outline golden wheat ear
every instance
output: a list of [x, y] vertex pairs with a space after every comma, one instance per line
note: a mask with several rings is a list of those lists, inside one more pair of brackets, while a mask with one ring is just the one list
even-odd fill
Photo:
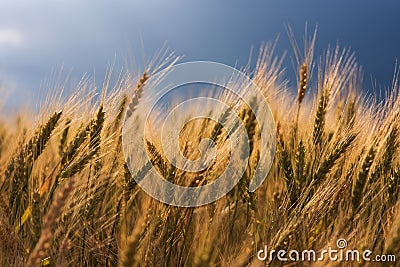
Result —
[[301, 66], [299, 73], [299, 79], [298, 98], [298, 103], [299, 107], [300, 107], [303, 100], [304, 99], [308, 84], [308, 75], [309, 77], [308, 71], [308, 67], [306, 63], [303, 63]]

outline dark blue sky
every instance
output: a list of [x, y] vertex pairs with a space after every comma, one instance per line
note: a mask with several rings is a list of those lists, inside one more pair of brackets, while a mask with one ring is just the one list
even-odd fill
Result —
[[141, 66], [145, 58], [149, 59], [166, 43], [168, 48], [175, 51], [179, 55], [185, 55], [184, 60], [209, 60], [221, 62], [230, 65], [243, 65], [247, 63], [251, 46], [258, 49], [262, 42], [274, 40], [279, 34], [278, 54], [286, 50], [289, 52], [286, 66], [291, 73], [293, 68], [290, 62], [291, 48], [284, 25], [291, 25], [300, 42], [303, 35], [306, 21], [311, 29], [318, 23], [318, 34], [316, 54], [320, 56], [329, 44], [334, 45], [338, 42], [342, 46], [351, 48], [365, 72], [365, 89], [371, 90], [370, 75], [382, 86], [390, 86], [396, 59], [400, 57], [400, 2], [395, 0], [330, 1], [326, 0], [299, 1], [295, 0], [288, 1], [282, 0], [220, 1], [204, 0], [198, 1], [176, 0], [140, 1], [136, 0], [122, 1], [37, 1], [0, 1], [0, 86], [13, 90], [6, 101], [6, 108], [13, 108], [35, 102], [42, 82], [52, 78], [51, 74], [58, 71], [63, 65], [66, 73], [71, 71], [71, 80], [79, 80], [83, 73], [92, 74], [96, 72], [96, 79], [100, 81], [107, 66], [116, 59], [116, 65], [124, 65], [128, 55], [132, 52], [137, 66]]

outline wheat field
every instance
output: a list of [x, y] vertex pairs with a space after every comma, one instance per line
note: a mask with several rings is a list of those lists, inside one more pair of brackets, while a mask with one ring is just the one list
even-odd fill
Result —
[[[125, 163], [122, 148], [122, 126], [127, 107], [133, 97], [140, 101], [147, 79], [160, 69], [171, 67], [180, 59], [172, 54], [165, 54], [148, 66], [143, 73], [123, 72], [113, 84], [107, 76], [100, 94], [90, 81], [84, 79], [67, 98], [61, 97], [62, 89], [55, 88], [42, 105], [38, 114], [30, 116], [22, 112], [13, 120], [0, 119], [0, 266], [325, 266], [379, 266], [376, 262], [342, 262], [336, 261], [280, 262], [276, 258], [262, 263], [257, 257], [257, 252], [265, 246], [275, 250], [320, 250], [329, 246], [335, 247], [338, 239], [346, 239], [349, 248], [362, 250], [369, 249], [375, 254], [390, 254], [400, 258], [400, 201], [399, 114], [400, 108], [399, 85], [396, 77], [383, 102], [379, 102], [362, 90], [362, 73], [352, 53], [338, 47], [330, 48], [322, 55], [314, 55], [315, 35], [307, 39], [302, 50], [294, 43], [298, 74], [297, 81], [292, 81], [298, 88], [297, 94], [292, 93], [282, 65], [283, 57], [275, 54], [276, 43], [269, 43], [261, 49], [256, 66], [243, 68], [262, 91], [275, 119], [277, 144], [275, 157], [271, 170], [260, 188], [252, 194], [247, 190], [251, 175], [258, 160], [260, 131], [253, 113], [245, 104], [236, 108], [251, 141], [250, 156], [246, 171], [241, 180], [229, 194], [213, 203], [202, 207], [188, 208], [169, 206], [151, 198], [137, 185]], [[218, 162], [200, 176], [178, 171], [165, 157], [158, 143], [147, 141], [147, 150], [152, 162], [160, 173], [171, 181], [197, 187], [216, 178], [230, 157], [217, 158]], [[187, 157], [196, 156], [199, 137], [213, 139], [226, 156], [230, 154], [226, 133], [213, 121], [203, 121], [191, 127], [181, 142]], [[133, 175], [145, 177], [150, 166], [145, 166]]]

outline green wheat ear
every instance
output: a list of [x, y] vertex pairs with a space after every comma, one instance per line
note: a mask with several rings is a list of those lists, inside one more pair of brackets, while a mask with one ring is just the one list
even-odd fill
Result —
[[228, 118], [228, 117], [231, 113], [231, 109], [229, 108], [228, 108], [221, 114], [219, 118], [219, 122], [216, 122], [215, 126], [213, 128], [211, 135], [211, 141], [212, 139], [215, 143], [218, 140], [223, 132], [223, 126], [226, 122]]
[[79, 148], [85, 141], [88, 135], [90, 125], [86, 126], [88, 127], [83, 127], [82, 124], [79, 128], [77, 133], [73, 139], [67, 146], [62, 155], [61, 160], [61, 169], [64, 169], [73, 159], [77, 152]]
[[300, 139], [299, 143], [297, 147], [295, 158], [295, 173], [296, 181], [300, 186], [304, 184], [305, 180], [304, 182], [305, 161], [305, 155], [306, 153], [304, 145], [302, 140]]
[[358, 175], [358, 177], [354, 185], [352, 192], [352, 202], [353, 212], [356, 212], [358, 209], [362, 199], [365, 186], [370, 169], [375, 157], [376, 153], [375, 148], [371, 147], [368, 152], [364, 160], [360, 171]]
[[32, 154], [32, 160], [36, 160], [40, 155], [43, 151], [47, 143], [50, 138], [52, 132], [55, 128], [62, 114], [62, 111], [58, 111], [53, 114], [49, 119], [46, 124], [39, 129], [34, 136], [29, 142], [27, 146], [27, 151]]
[[289, 153], [285, 146], [285, 144], [283, 140], [283, 136], [280, 135], [279, 141], [278, 143], [279, 163], [284, 175], [284, 179], [286, 187], [287, 192], [289, 192], [290, 196], [291, 203], [295, 202], [298, 196], [297, 194], [298, 192], [298, 187], [296, 183], [295, 184], [293, 168]]
[[398, 138], [398, 130], [395, 126], [391, 131], [386, 142], [385, 152], [383, 156], [383, 161], [382, 166], [384, 174], [385, 174], [389, 173], [392, 168], [393, 160], [396, 154], [398, 146], [399, 146], [397, 138]]
[[97, 114], [95, 118], [92, 122], [91, 127], [89, 134], [90, 137], [89, 150], [93, 150], [97, 153], [100, 147], [100, 135], [103, 128], [104, 123], [105, 119], [105, 113], [103, 108], [103, 104], [101, 104], [98, 110]]
[[65, 127], [62, 133], [59, 145], [59, 153], [60, 157], [62, 157], [64, 152], [65, 147], [67, 143], [68, 134], [70, 127], [71, 120], [67, 120], [65, 124]]
[[343, 140], [339, 140], [334, 147], [333, 151], [330, 152], [328, 157], [324, 160], [317, 170], [315, 175], [314, 177], [314, 181], [318, 184], [330, 171], [334, 166], [337, 161], [348, 149], [357, 136], [353, 134], [348, 134]]
[[320, 144], [322, 142], [322, 138], [324, 133], [325, 123], [325, 118], [329, 101], [330, 97], [331, 89], [332, 88], [328, 87], [323, 90], [319, 99], [318, 105], [315, 117], [313, 133], [313, 141], [314, 145]]
[[53, 114], [44, 125], [39, 126], [32, 138], [20, 150], [15, 157], [12, 158], [8, 166], [6, 173], [6, 178], [12, 178], [11, 183], [11, 190], [9, 200], [9, 205], [12, 209], [12, 221], [13, 223], [17, 212], [17, 210], [21, 204], [20, 200], [23, 193], [22, 188], [26, 188], [28, 185], [28, 180], [32, 172], [33, 164], [42, 153], [46, 146], [50, 138], [51, 134], [56, 127], [59, 120], [62, 114], [62, 111], [58, 111]]
[[41, 220], [40, 201], [40, 196], [39, 192], [36, 191], [33, 193], [31, 205], [33, 207], [31, 208], [32, 212], [31, 220], [33, 235], [33, 244], [36, 244], [40, 237], [41, 231]]
[[118, 108], [118, 112], [116, 117], [115, 120], [113, 130], [114, 132], [117, 131], [117, 130], [120, 125], [123, 118], [124, 113], [126, 109], [128, 98], [126, 94], [124, 94]]
[[[60, 176], [62, 178], [67, 178], [71, 177], [82, 170], [93, 157], [98, 154], [100, 147], [100, 136], [103, 126], [105, 118], [105, 113], [103, 110], [103, 105], [100, 106], [96, 115], [86, 129], [89, 129], [86, 134], [89, 135], [90, 141], [89, 145], [88, 150], [85, 154], [81, 156], [75, 161], [68, 165], [61, 171]], [[70, 149], [76, 151], [74, 146], [74, 149]], [[87, 138], [86, 137], [81, 139]], [[75, 145], [75, 143], [72, 144]]]
[[388, 200], [391, 205], [395, 204], [398, 199], [398, 197], [400, 190], [400, 171], [398, 166], [396, 169], [391, 170], [390, 178], [389, 176], [387, 187]]
[[158, 148], [152, 142], [147, 140], [146, 145], [147, 143], [147, 150], [149, 154], [151, 163], [160, 171], [164, 178], [166, 176], [168, 169], [168, 165], [166, 161], [164, 160], [163, 156]]

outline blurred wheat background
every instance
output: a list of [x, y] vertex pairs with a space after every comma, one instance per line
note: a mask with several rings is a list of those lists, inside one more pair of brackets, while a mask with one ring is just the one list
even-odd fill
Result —
[[[306, 262], [290, 264], [273, 260], [267, 263], [258, 261], [256, 252], [266, 245], [272, 249], [301, 250], [334, 247], [338, 238], [345, 238], [352, 249], [369, 249], [375, 254], [393, 254], [400, 258], [400, 203], [399, 112], [400, 108], [399, 85], [396, 76], [384, 102], [377, 102], [362, 90], [362, 74], [353, 54], [339, 47], [330, 48], [323, 55], [315, 55], [314, 50], [316, 35], [306, 35], [304, 44], [300, 45], [293, 41], [297, 73], [297, 95], [291, 92], [282, 65], [283, 56], [275, 54], [276, 42], [266, 44], [261, 49], [254, 68], [248, 66], [243, 69], [261, 89], [272, 110], [276, 124], [277, 151], [271, 171], [261, 187], [254, 194], [247, 191], [249, 181], [259, 158], [259, 128], [254, 115], [245, 104], [237, 109], [251, 141], [251, 153], [246, 172], [239, 183], [228, 195], [212, 204], [196, 208], [182, 208], [165, 205], [145, 194], [137, 185], [124, 161], [121, 144], [121, 128], [128, 103], [134, 97], [140, 101], [146, 82], [157, 70], [171, 67], [180, 59], [172, 54], [163, 54], [146, 66], [145, 71], [121, 73], [113, 84], [107, 74], [100, 94], [96, 92], [92, 83], [84, 79], [66, 99], [56, 90], [41, 107], [38, 115], [20, 113], [15, 119], [2, 120], [0, 131], [0, 265], [5, 266], [265, 266], [340, 266], [340, 262]], [[189, 181], [191, 186], [203, 185], [216, 178], [227, 157], [222, 158], [194, 180], [168, 162], [157, 143], [147, 142], [147, 150], [152, 162], [167, 179], [174, 182]], [[198, 140], [210, 137], [225, 156], [238, 151], [229, 151], [226, 134], [220, 126], [212, 121], [203, 121], [190, 128], [182, 140], [183, 152], [188, 157], [196, 157]], [[150, 166], [145, 165], [135, 176], [144, 177]], [[359, 262], [349, 266], [367, 265], [367, 262]]]

